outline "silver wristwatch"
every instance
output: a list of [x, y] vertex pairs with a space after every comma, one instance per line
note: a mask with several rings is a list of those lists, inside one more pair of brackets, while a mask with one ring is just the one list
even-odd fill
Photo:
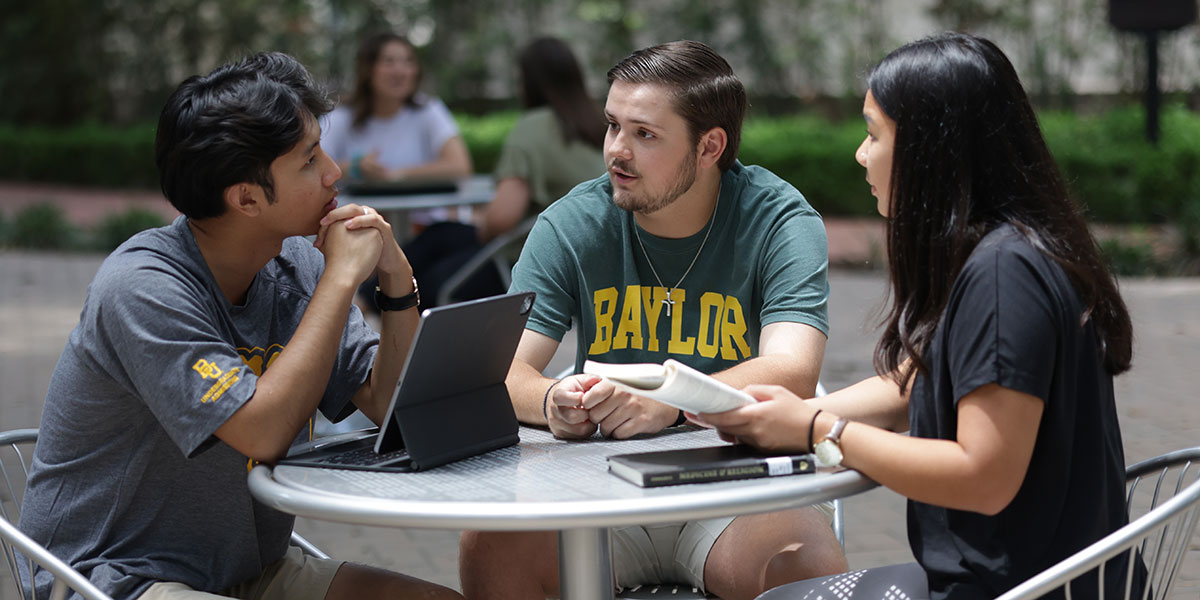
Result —
[[821, 467], [837, 467], [841, 465], [843, 458], [843, 454], [840, 445], [840, 437], [848, 422], [846, 418], [839, 418], [835, 423], [827, 435], [819, 442], [815, 445], [814, 449], [817, 465]]

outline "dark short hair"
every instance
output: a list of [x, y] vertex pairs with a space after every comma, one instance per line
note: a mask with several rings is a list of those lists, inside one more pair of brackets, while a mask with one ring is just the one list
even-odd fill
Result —
[[962, 33], [944, 33], [912, 42], [888, 54], [870, 73], [867, 86], [880, 108], [896, 124], [887, 229], [888, 259], [893, 301], [875, 357], [876, 371], [893, 374], [910, 357], [914, 368], [924, 371], [923, 355], [937, 327], [955, 279], [980, 239], [999, 225], [1010, 224], [1023, 233], [1034, 247], [1060, 265], [1071, 279], [1086, 308], [1079, 322], [1094, 321], [1105, 366], [1113, 375], [1130, 368], [1132, 331], [1129, 316], [1079, 207], [1073, 200], [1041, 133], [1035, 113], [1012, 64], [994, 42]]
[[226, 210], [222, 195], [229, 186], [244, 182], [261, 185], [269, 202], [274, 202], [274, 190], [270, 164], [301, 141], [308, 125], [333, 107], [325, 92], [316, 86], [306, 69], [292, 57], [281, 53], [261, 53], [221, 66], [207, 75], [187, 78], [169, 97], [160, 115], [155, 142], [156, 162], [163, 194], [179, 212], [190, 218], [197, 219], [220, 216]]
[[727, 145], [717, 164], [721, 170], [728, 170], [737, 158], [742, 124], [747, 104], [745, 89], [725, 59], [703, 43], [685, 40], [667, 43], [639, 50], [622, 60], [609, 70], [607, 77], [609, 85], [617, 81], [628, 83], [662, 85], [671, 90], [675, 109], [689, 125], [694, 141], [698, 141], [701, 133], [716, 127], [722, 128], [727, 136]]

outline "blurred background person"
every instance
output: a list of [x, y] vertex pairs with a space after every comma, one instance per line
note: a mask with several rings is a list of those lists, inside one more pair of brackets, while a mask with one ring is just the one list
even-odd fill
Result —
[[[580, 182], [591, 179], [605, 171], [602, 149], [606, 125], [603, 113], [587, 92], [579, 63], [569, 47], [561, 40], [551, 37], [541, 37], [527, 44], [517, 55], [523, 113], [507, 138], [495, 171], [496, 190], [494, 199], [476, 212], [475, 226], [448, 222], [436, 223], [404, 247], [422, 289], [422, 307], [434, 306], [443, 283], [477, 253], [491, 239], [513, 228], [526, 218], [535, 215]], [[505, 288], [496, 270], [485, 264], [454, 293], [455, 299], [463, 300], [503, 293]]]
[[[458, 179], [471, 175], [473, 167], [469, 153], [451, 114], [443, 102], [420, 91], [422, 71], [415, 47], [405, 38], [392, 32], [382, 32], [368, 37], [361, 45], [356, 55], [353, 87], [349, 101], [333, 110], [323, 125], [322, 147], [338, 164], [351, 180], [383, 182], [417, 179]], [[410, 212], [409, 220], [421, 227], [450, 218], [455, 208]], [[469, 211], [463, 210], [463, 216], [469, 218]]]

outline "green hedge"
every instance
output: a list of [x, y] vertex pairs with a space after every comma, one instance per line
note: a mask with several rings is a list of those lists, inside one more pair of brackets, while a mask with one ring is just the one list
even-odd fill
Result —
[[0, 178], [4, 179], [129, 188], [158, 188], [158, 180], [154, 162], [154, 126], [142, 126], [118, 128], [94, 124], [86, 124], [67, 129], [51, 129], [0, 124], [0, 148], [5, 148], [6, 159], [0, 162]]
[[[1085, 202], [1092, 220], [1111, 223], [1180, 223], [1195, 239], [1200, 233], [1200, 116], [1174, 105], [1162, 113], [1162, 143], [1156, 148], [1145, 143], [1141, 108], [1120, 108], [1093, 117], [1054, 112], [1041, 114], [1045, 135], [1075, 195]], [[861, 121], [830, 122], [811, 115], [775, 118], [756, 118], [746, 123], [741, 150], [742, 162], [762, 165], [794, 183], [820, 212], [830, 216], [873, 215], [875, 206], [853, 155], [865, 132]], [[154, 188], [158, 185], [153, 163], [153, 125], [119, 128], [88, 124], [63, 131], [0, 125], [0, 146], [9, 150], [9, 159], [0, 162], [0, 179], [56, 182], [86, 185]], [[506, 135], [517, 118], [513, 111], [481, 117], [457, 116], [477, 171], [486, 173], [494, 167]]]

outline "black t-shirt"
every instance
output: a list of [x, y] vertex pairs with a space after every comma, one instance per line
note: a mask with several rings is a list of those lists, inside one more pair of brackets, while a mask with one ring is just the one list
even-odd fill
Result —
[[[953, 286], [948, 304], [925, 356], [931, 372], [916, 377], [910, 403], [911, 436], [956, 440], [958, 400], [990, 382], [1038, 397], [1045, 405], [1030, 465], [1016, 498], [995, 516], [938, 507], [914, 501], [908, 502], [908, 532], [914, 556], [927, 572], [932, 598], [992, 598], [1126, 524], [1124, 460], [1111, 376], [1103, 367], [1092, 321], [1080, 326], [1083, 304], [1062, 268], [1035, 249], [1015, 227], [1004, 225], [990, 232], [975, 248]], [[1075, 597], [1095, 597], [1095, 592], [1072, 588]], [[1124, 574], [1124, 565], [1108, 569], [1111, 574]]]

